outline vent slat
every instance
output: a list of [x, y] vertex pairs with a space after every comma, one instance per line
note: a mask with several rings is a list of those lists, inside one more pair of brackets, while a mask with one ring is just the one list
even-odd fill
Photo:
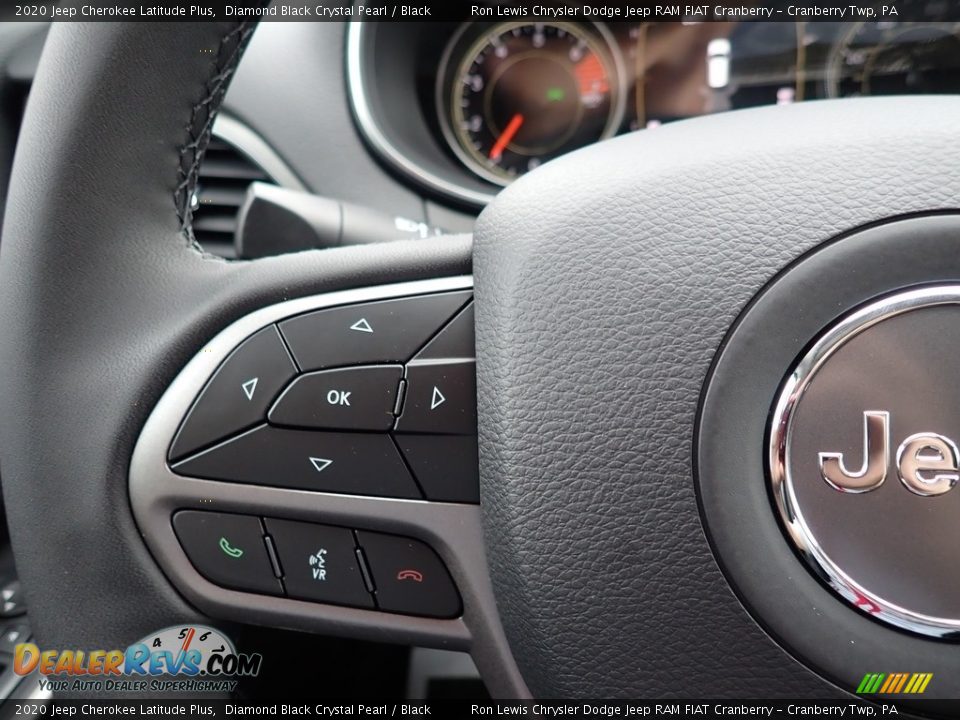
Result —
[[209, 156], [204, 158], [200, 171], [202, 176], [209, 178], [238, 179], [251, 181], [268, 179], [264, 172], [247, 161], [238, 163], [238, 157], [230, 158], [223, 156]]
[[198, 190], [198, 196], [200, 204], [204, 206], [214, 205], [239, 208], [242, 204], [246, 195], [248, 184], [237, 187], [222, 187], [217, 185], [209, 186], [201, 186]]
[[197, 241], [209, 252], [226, 257], [233, 257], [232, 248], [239, 210], [250, 184], [255, 181], [275, 183], [263, 170], [230, 144], [219, 138], [212, 138], [200, 166], [197, 188], [198, 205], [194, 208], [192, 226]]
[[236, 215], [228, 213], [226, 214], [216, 213], [218, 214], [207, 213], [198, 218], [196, 211], [194, 215], [193, 226], [195, 233], [200, 232], [204, 232], [233, 233], [236, 226]]

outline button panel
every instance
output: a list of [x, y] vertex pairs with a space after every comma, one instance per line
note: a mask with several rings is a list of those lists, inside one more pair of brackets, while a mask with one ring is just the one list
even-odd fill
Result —
[[285, 321], [280, 324], [281, 331], [302, 371], [379, 362], [407, 362], [470, 298], [471, 292], [455, 292], [386, 301], [322, 310]]
[[374, 602], [365, 584], [352, 531], [344, 528], [267, 518], [265, 524], [277, 550], [283, 575], [283, 582], [288, 596], [298, 599], [359, 607], [374, 608]]
[[403, 374], [403, 367], [398, 365], [383, 365], [321, 371], [302, 375], [295, 379], [283, 392], [269, 412], [268, 419], [271, 424], [307, 428], [345, 430], [389, 431], [394, 425], [398, 390]]
[[[483, 546], [481, 511], [477, 501], [475, 438], [465, 435], [397, 431], [396, 421], [404, 415], [408, 366], [473, 361], [470, 276], [436, 278], [282, 299], [236, 318], [196, 348], [197, 354], [176, 375], [145, 420], [129, 462], [129, 502], [143, 540], [152, 557], [186, 602], [211, 619], [341, 636], [477, 652], [510, 668], [509, 650], [502, 641]], [[284, 322], [328, 309], [362, 308], [365, 303], [464, 292], [465, 302], [403, 361], [369, 357], [353, 364], [301, 369], [280, 329]], [[260, 438], [259, 430], [301, 435], [311, 439], [379, 438], [390, 442], [412, 492], [314, 484], [278, 471], [275, 461], [256, 467], [262, 447], [229, 464], [202, 470], [193, 461], [208, 462], [219, 448], [249, 435]], [[292, 375], [275, 389], [261, 416], [241, 429], [228, 431], [181, 456], [171, 457], [172, 443], [197, 400], [238, 347], [264, 329], [274, 330], [290, 360]], [[329, 427], [286, 424], [270, 414], [280, 397], [301, 375], [381, 367], [401, 370], [388, 429]], [[179, 512], [205, 512], [252, 517], [260, 523], [259, 533], [266, 555], [259, 572], [238, 581], [220, 578], [204, 566], [186, 536], [174, 526], [173, 516]], [[359, 533], [386, 533], [427, 543], [444, 572], [407, 562], [391, 576], [372, 563], [375, 551], [361, 546]], [[410, 593], [438, 578], [451, 582], [454, 610], [398, 604], [384, 588], [390, 585]], [[334, 536], [353, 538], [354, 565], [324, 564], [326, 580], [313, 580], [309, 556], [340, 557], [323, 527], [334, 528]], [[306, 541], [294, 546], [270, 524], [277, 521], [315, 525]], [[333, 455], [309, 453], [310, 472], [321, 478], [341, 465]], [[253, 552], [232, 535], [216, 534], [214, 547], [223, 536], [231, 549]], [[265, 589], [245, 589], [250, 577], [268, 578]], [[419, 584], [411, 576], [396, 580], [401, 570], [415, 570], [427, 579]], [[345, 577], [352, 588], [344, 598], [336, 584]], [[321, 536], [324, 542], [304, 555], [303, 548]], [[366, 449], [356, 446], [352, 455], [367, 455]], [[356, 393], [356, 389], [336, 386], [330, 389]], [[292, 571], [301, 572], [299, 588]], [[256, 400], [263, 379], [253, 390]], [[9, 618], [11, 626], [24, 618]]]
[[430, 361], [408, 365], [406, 375], [407, 386], [403, 412], [397, 423], [397, 433], [420, 433], [466, 435], [476, 435], [477, 430], [476, 401], [476, 376], [475, 363], [472, 359], [449, 362], [441, 361]]
[[169, 455], [172, 462], [215, 442], [259, 423], [277, 394], [296, 374], [297, 370], [276, 328], [271, 326], [258, 332], [242, 343], [224, 362], [210, 380], [192, 407], [174, 439]]
[[282, 587], [275, 575], [264, 542], [260, 518], [234, 514], [187, 510], [181, 510], [173, 516], [173, 526], [178, 539], [191, 562], [200, 574], [216, 584], [230, 588], [278, 595], [282, 594]]
[[436, 501], [479, 503], [479, 480], [477, 434], [474, 323], [474, 312], [472, 301], [408, 363], [406, 370], [406, 399], [395, 430], [396, 442], [427, 499]]
[[415, 360], [430, 360], [460, 358], [467, 359], [475, 359], [475, 330], [474, 305], [472, 301], [442, 329], [416, 356]]
[[453, 436], [421, 435], [397, 435], [396, 440], [407, 464], [416, 477], [425, 496], [430, 500], [448, 502], [479, 503], [479, 484], [477, 439], [475, 435]]
[[443, 618], [452, 618], [461, 614], [460, 598], [444, 565], [430, 547], [419, 541], [397, 536], [362, 531], [357, 534], [372, 573], [378, 607], [384, 611]]
[[[443, 562], [429, 546], [411, 538], [313, 523], [206, 511], [182, 510], [174, 514], [172, 521], [176, 535], [191, 562], [200, 574], [219, 586], [272, 595], [283, 595], [294, 599], [434, 618], [452, 618], [461, 615], [462, 606], [459, 594]], [[267, 550], [275, 547], [279, 567], [275, 569]]]
[[419, 499], [421, 494], [390, 436], [381, 434], [317, 432], [281, 429], [264, 425], [175, 465], [173, 471], [191, 477], [337, 493]]
[[170, 467], [179, 475], [214, 480], [368, 496], [474, 503], [479, 501], [476, 441], [476, 389], [473, 329], [473, 305], [470, 291], [456, 291], [330, 308], [295, 316], [264, 328], [247, 339], [217, 369], [187, 415], [169, 450]]

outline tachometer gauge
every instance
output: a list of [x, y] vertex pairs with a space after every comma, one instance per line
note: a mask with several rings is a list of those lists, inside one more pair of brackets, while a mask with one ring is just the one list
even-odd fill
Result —
[[829, 97], [842, 97], [867, 95], [960, 93], [960, 23], [932, 22], [873, 22], [857, 22], [845, 33], [831, 52], [826, 71], [826, 90]]
[[476, 174], [497, 184], [504, 184], [550, 159], [614, 134], [623, 120], [624, 102], [622, 62], [607, 31], [599, 26], [552, 22], [510, 22], [477, 28], [468, 25], [452, 41], [445, 54], [437, 93], [441, 123], [445, 136], [455, 154]]

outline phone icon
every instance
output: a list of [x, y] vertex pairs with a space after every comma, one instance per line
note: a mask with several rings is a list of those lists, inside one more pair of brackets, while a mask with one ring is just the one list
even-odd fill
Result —
[[397, 581], [412, 580], [419, 583], [423, 581], [423, 575], [419, 571], [411, 569], [405, 569], [397, 573]]
[[221, 537], [219, 540], [219, 547], [229, 557], [237, 559], [243, 556], [244, 552], [241, 548], [233, 547], [225, 537]]

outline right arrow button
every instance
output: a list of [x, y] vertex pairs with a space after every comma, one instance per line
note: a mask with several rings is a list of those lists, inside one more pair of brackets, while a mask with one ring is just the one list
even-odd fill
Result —
[[475, 360], [463, 360], [411, 362], [407, 367], [407, 388], [403, 411], [396, 428], [397, 433], [418, 433], [456, 435], [474, 435], [477, 431], [476, 408], [476, 381]]

